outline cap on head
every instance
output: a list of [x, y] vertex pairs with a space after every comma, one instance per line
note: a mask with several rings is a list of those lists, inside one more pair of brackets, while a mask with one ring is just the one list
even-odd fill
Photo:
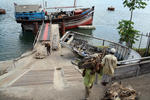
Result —
[[117, 53], [115, 52], [117, 51], [113, 48], [111, 48], [110, 52], [113, 54]]

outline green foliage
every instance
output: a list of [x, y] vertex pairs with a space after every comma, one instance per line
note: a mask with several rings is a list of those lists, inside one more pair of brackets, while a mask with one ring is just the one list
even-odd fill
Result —
[[138, 9], [142, 9], [140, 8], [144, 9], [145, 8], [147, 4], [142, 0], [124, 0], [123, 5], [125, 6], [123, 7], [128, 7], [130, 11], [131, 11], [137, 8]]
[[130, 47], [132, 47], [132, 44], [136, 43], [134, 42], [138, 40], [137, 38], [139, 37], [139, 31], [135, 30], [133, 26], [134, 24], [134, 22], [133, 22], [129, 20], [130, 21], [126, 20], [121, 20], [123, 21], [119, 21], [119, 26], [116, 28], [119, 29], [119, 34], [121, 38], [120, 37], [120, 41], [123, 41], [127, 43], [131, 43], [127, 45]]
[[[139, 53], [142, 57], [145, 57], [145, 54], [146, 48], [142, 48], [138, 49], [136, 48], [132, 48]], [[148, 52], [148, 56], [150, 56], [150, 49]]]
[[130, 19], [131, 20], [125, 20], [119, 21], [119, 26], [116, 28], [119, 29], [119, 34], [121, 38], [120, 37], [120, 41], [126, 42], [127, 46], [132, 47], [132, 44], [136, 43], [134, 42], [138, 40], [137, 38], [139, 37], [139, 31], [134, 29], [133, 24], [134, 26], [134, 22], [132, 22], [133, 10], [137, 9], [135, 8], [140, 9], [142, 8], [143, 9], [145, 8], [147, 4], [141, 0], [124, 0], [123, 5], [125, 6], [123, 7], [128, 7], [130, 12], [131, 12]]

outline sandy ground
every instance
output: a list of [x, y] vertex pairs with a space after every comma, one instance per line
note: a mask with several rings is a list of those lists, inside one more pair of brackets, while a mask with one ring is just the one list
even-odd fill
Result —
[[[80, 100], [84, 98], [84, 87], [81, 74], [73, 67], [75, 66], [71, 64], [71, 60], [73, 59], [73, 55], [71, 51], [65, 48], [64, 47], [61, 51], [57, 51], [52, 53], [52, 55], [48, 56], [44, 59], [35, 59], [34, 60], [33, 55], [31, 55], [15, 63], [16, 67], [13, 71], [11, 71], [5, 75], [1, 76], [0, 79], [0, 100]], [[23, 86], [19, 84], [25, 83], [28, 83], [25, 81], [22, 81], [22, 83], [17, 83], [17, 81], [23, 79], [21, 78], [28, 75], [25, 75], [31, 71], [41, 71], [45, 70], [54, 70], [54, 74], [51, 76], [47, 75], [44, 77], [48, 77], [52, 78], [53, 83], [48, 84], [42, 83], [44, 84], [39, 84], [33, 85], [35, 84], [23, 85]], [[30, 81], [36, 81], [41, 78], [45, 78], [40, 76], [35, 79], [31, 79]], [[100, 97], [98, 95], [97, 97], [93, 96], [94, 97], [90, 100], [96, 100]], [[61, 70], [55, 70], [59, 68], [61, 68]], [[92, 94], [90, 95], [96, 95], [94, 94], [96, 93]]]
[[139, 93], [139, 100], [150, 100], [150, 74], [147, 74], [140, 76], [126, 79], [122, 80], [122, 83], [126, 86], [130, 85], [131, 86]]
[[[71, 59], [73, 59], [73, 55], [72, 52], [65, 48], [61, 49], [63, 50], [57, 51], [52, 53], [52, 55], [48, 56], [44, 59], [34, 59], [32, 55], [22, 59], [15, 63], [16, 67], [13, 70], [6, 74], [2, 76], [0, 76], [0, 100], [82, 100], [84, 97], [84, 89], [83, 80], [81, 74], [76, 70], [74, 65], [71, 64]], [[150, 96], [150, 74], [146, 74], [148, 75], [139, 76], [139, 77], [122, 80], [123, 85], [127, 85], [129, 84], [140, 93], [140, 100], [149, 100]], [[100, 80], [99, 83], [93, 87], [92, 92], [90, 96], [90, 100], [98, 100], [102, 98], [103, 92], [103, 88], [100, 84]], [[40, 84], [40, 80], [44, 82]], [[47, 70], [53, 70], [50, 72]], [[49, 73], [53, 73], [54, 74], [49, 74]]]

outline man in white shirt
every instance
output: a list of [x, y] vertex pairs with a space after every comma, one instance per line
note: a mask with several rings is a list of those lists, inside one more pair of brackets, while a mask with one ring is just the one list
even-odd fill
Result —
[[106, 55], [102, 60], [102, 63], [101, 63], [103, 67], [102, 83], [103, 86], [106, 86], [110, 81], [111, 83], [111, 80], [114, 75], [114, 71], [117, 66], [117, 58], [113, 55], [117, 52], [116, 51], [113, 47], [112, 49], [111, 47], [110, 54]]

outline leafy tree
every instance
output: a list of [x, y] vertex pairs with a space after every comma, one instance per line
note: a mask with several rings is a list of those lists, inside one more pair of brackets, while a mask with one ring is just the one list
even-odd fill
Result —
[[128, 7], [130, 12], [131, 12], [130, 17], [130, 19], [128, 20], [123, 20], [119, 21], [119, 26], [116, 28], [119, 29], [119, 34], [121, 38], [120, 37], [120, 41], [126, 42], [126, 45], [130, 47], [132, 47], [132, 46], [135, 42], [135, 41], [139, 40], [137, 39], [139, 36], [139, 31], [134, 29], [133, 24], [134, 26], [134, 22], [132, 22], [133, 12], [136, 8], [139, 9], [144, 9], [147, 4], [141, 0], [124, 0], [123, 5], [125, 6], [123, 7]]
[[123, 5], [125, 6], [123, 7], [128, 7], [130, 12], [131, 12], [130, 19], [131, 22], [132, 20], [133, 12], [136, 8], [139, 9], [144, 9], [145, 8], [147, 4], [142, 0], [124, 0]]
[[139, 37], [139, 31], [135, 30], [133, 26], [135, 24], [131, 21], [127, 20], [123, 20], [119, 22], [119, 28], [118, 26], [119, 32], [120, 37], [121, 35], [120, 41], [123, 41], [127, 43], [125, 44], [129, 47], [132, 47], [132, 43], [133, 45], [137, 39], [138, 40], [137, 38]]

